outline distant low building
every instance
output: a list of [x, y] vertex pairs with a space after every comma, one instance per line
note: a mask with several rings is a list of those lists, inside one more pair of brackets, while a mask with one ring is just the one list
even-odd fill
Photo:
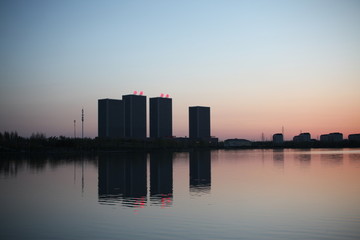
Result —
[[293, 137], [293, 141], [296, 142], [309, 142], [311, 141], [311, 137], [310, 133], [300, 133], [302, 134]]
[[224, 147], [232, 148], [233, 147], [248, 147], [252, 145], [252, 142], [248, 140], [244, 139], [228, 139], [224, 141]]
[[273, 135], [273, 143], [277, 144], [285, 142], [284, 141], [283, 134], [279, 133], [277, 133]]
[[323, 142], [328, 142], [329, 140], [329, 134], [322, 134], [324, 135], [320, 135], [320, 141]]
[[348, 136], [348, 140], [351, 141], [355, 141], [360, 142], [360, 134], [351, 134]]
[[320, 136], [320, 141], [323, 142], [339, 142], [343, 141], [343, 134], [341, 133], [335, 132], [337, 133], [324, 134]]

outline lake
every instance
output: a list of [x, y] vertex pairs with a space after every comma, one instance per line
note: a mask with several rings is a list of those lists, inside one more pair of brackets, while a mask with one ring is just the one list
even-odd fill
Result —
[[360, 149], [287, 149], [285, 150], [223, 150], [180, 152], [129, 153], [110, 153], [93, 156], [35, 156], [29, 157], [1, 156], [0, 167], [0, 239], [138, 239], [299, 239], [360, 239]]

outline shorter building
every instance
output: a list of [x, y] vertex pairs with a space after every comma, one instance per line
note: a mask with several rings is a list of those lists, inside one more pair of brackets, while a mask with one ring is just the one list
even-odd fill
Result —
[[228, 148], [245, 147], [250, 147], [252, 144], [252, 142], [248, 140], [244, 139], [228, 139], [224, 141], [224, 147]]
[[350, 141], [353, 141], [360, 142], [360, 134], [351, 134], [348, 136], [348, 140]]
[[309, 142], [311, 141], [311, 137], [310, 133], [300, 133], [302, 134], [293, 137], [293, 141], [296, 142]]
[[337, 133], [324, 134], [320, 136], [320, 141], [323, 142], [339, 142], [343, 141], [343, 134], [341, 133], [335, 132]]
[[277, 133], [273, 135], [273, 143], [277, 144], [281, 143], [280, 144], [284, 142], [283, 134], [279, 133]]
[[189, 107], [189, 137], [192, 139], [209, 139], [211, 138], [210, 127], [210, 107], [196, 106], [192, 106], [194, 107]]

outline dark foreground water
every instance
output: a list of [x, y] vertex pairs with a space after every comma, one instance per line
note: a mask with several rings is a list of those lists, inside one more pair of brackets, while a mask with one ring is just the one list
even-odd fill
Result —
[[185, 153], [122, 154], [109, 154], [92, 157], [65, 158], [60, 156], [49, 158], [36, 157], [19, 159], [2, 157], [0, 164], [0, 239], [182, 239], [360, 239], [360, 149], [313, 150], [263, 150], [205, 151]]

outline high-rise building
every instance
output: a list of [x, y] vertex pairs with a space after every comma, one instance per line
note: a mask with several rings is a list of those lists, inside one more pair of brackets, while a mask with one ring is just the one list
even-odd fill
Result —
[[112, 99], [98, 99], [98, 137], [103, 138], [124, 138], [124, 108], [122, 100]]
[[125, 137], [132, 138], [146, 138], [146, 96], [140, 95], [130, 94], [132, 95], [123, 95], [125, 118], [124, 126], [125, 124]]
[[172, 98], [156, 97], [154, 98], [150, 98], [150, 137], [152, 138], [156, 138], [171, 137], [172, 135]]
[[205, 139], [209, 139], [211, 138], [210, 129], [210, 107], [196, 106], [192, 106], [194, 107], [189, 107], [189, 137], [192, 138]]

